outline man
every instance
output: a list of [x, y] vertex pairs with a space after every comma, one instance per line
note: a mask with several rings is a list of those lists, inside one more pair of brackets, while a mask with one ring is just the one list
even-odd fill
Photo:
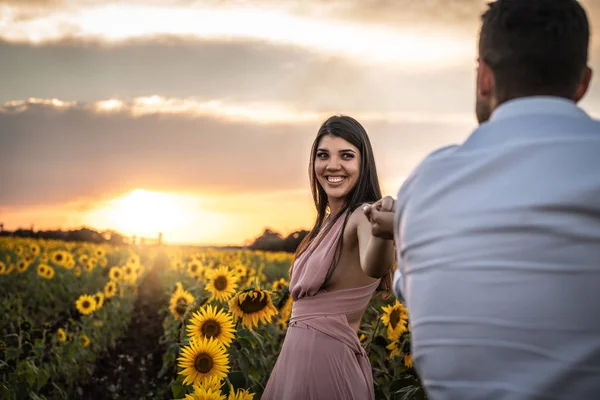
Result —
[[399, 265], [394, 285], [396, 295], [403, 296], [409, 311], [412, 334], [412, 356], [425, 388], [431, 400], [506, 399], [600, 399], [600, 122], [592, 120], [577, 104], [587, 91], [593, 73], [588, 66], [589, 28], [586, 13], [576, 0], [496, 0], [483, 15], [479, 43], [476, 112], [480, 125], [462, 145], [446, 147], [429, 155], [413, 172], [399, 191], [395, 204], [389, 196], [365, 210], [376, 236], [395, 237]]

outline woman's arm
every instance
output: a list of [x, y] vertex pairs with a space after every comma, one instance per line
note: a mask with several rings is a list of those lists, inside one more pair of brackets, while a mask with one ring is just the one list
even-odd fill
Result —
[[352, 217], [356, 219], [357, 232], [360, 260], [361, 267], [366, 274], [374, 278], [380, 278], [384, 276], [388, 273], [394, 262], [394, 253], [393, 240], [385, 239], [373, 236], [372, 231], [372, 226], [361, 207], [354, 212]]

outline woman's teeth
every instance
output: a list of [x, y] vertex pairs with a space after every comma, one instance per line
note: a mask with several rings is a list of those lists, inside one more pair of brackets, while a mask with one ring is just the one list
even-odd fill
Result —
[[345, 179], [344, 177], [327, 177], [327, 180], [330, 182], [334, 183], [338, 183]]

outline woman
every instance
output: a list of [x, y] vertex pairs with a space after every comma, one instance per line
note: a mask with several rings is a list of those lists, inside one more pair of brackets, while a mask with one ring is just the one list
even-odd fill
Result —
[[312, 192], [318, 215], [315, 226], [298, 248], [290, 274], [290, 290], [294, 303], [286, 337], [276, 364], [261, 398], [269, 400], [322, 399], [333, 400], [374, 399], [374, 391], [370, 362], [358, 339], [357, 333], [362, 316], [373, 294], [377, 289], [389, 291], [391, 267], [394, 261], [393, 241], [374, 237], [371, 233], [371, 226], [360, 205], [377, 201], [381, 196], [371, 144], [363, 127], [355, 119], [345, 116], [333, 116], [322, 125], [312, 146], [309, 170]]

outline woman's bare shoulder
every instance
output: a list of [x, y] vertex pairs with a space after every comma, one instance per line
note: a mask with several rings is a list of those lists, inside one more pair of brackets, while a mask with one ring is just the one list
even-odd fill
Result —
[[364, 212], [363, 207], [369, 203], [364, 203], [351, 212], [348, 219], [346, 231], [356, 238], [358, 231], [359, 227], [366, 224], [370, 225], [370, 224]]

